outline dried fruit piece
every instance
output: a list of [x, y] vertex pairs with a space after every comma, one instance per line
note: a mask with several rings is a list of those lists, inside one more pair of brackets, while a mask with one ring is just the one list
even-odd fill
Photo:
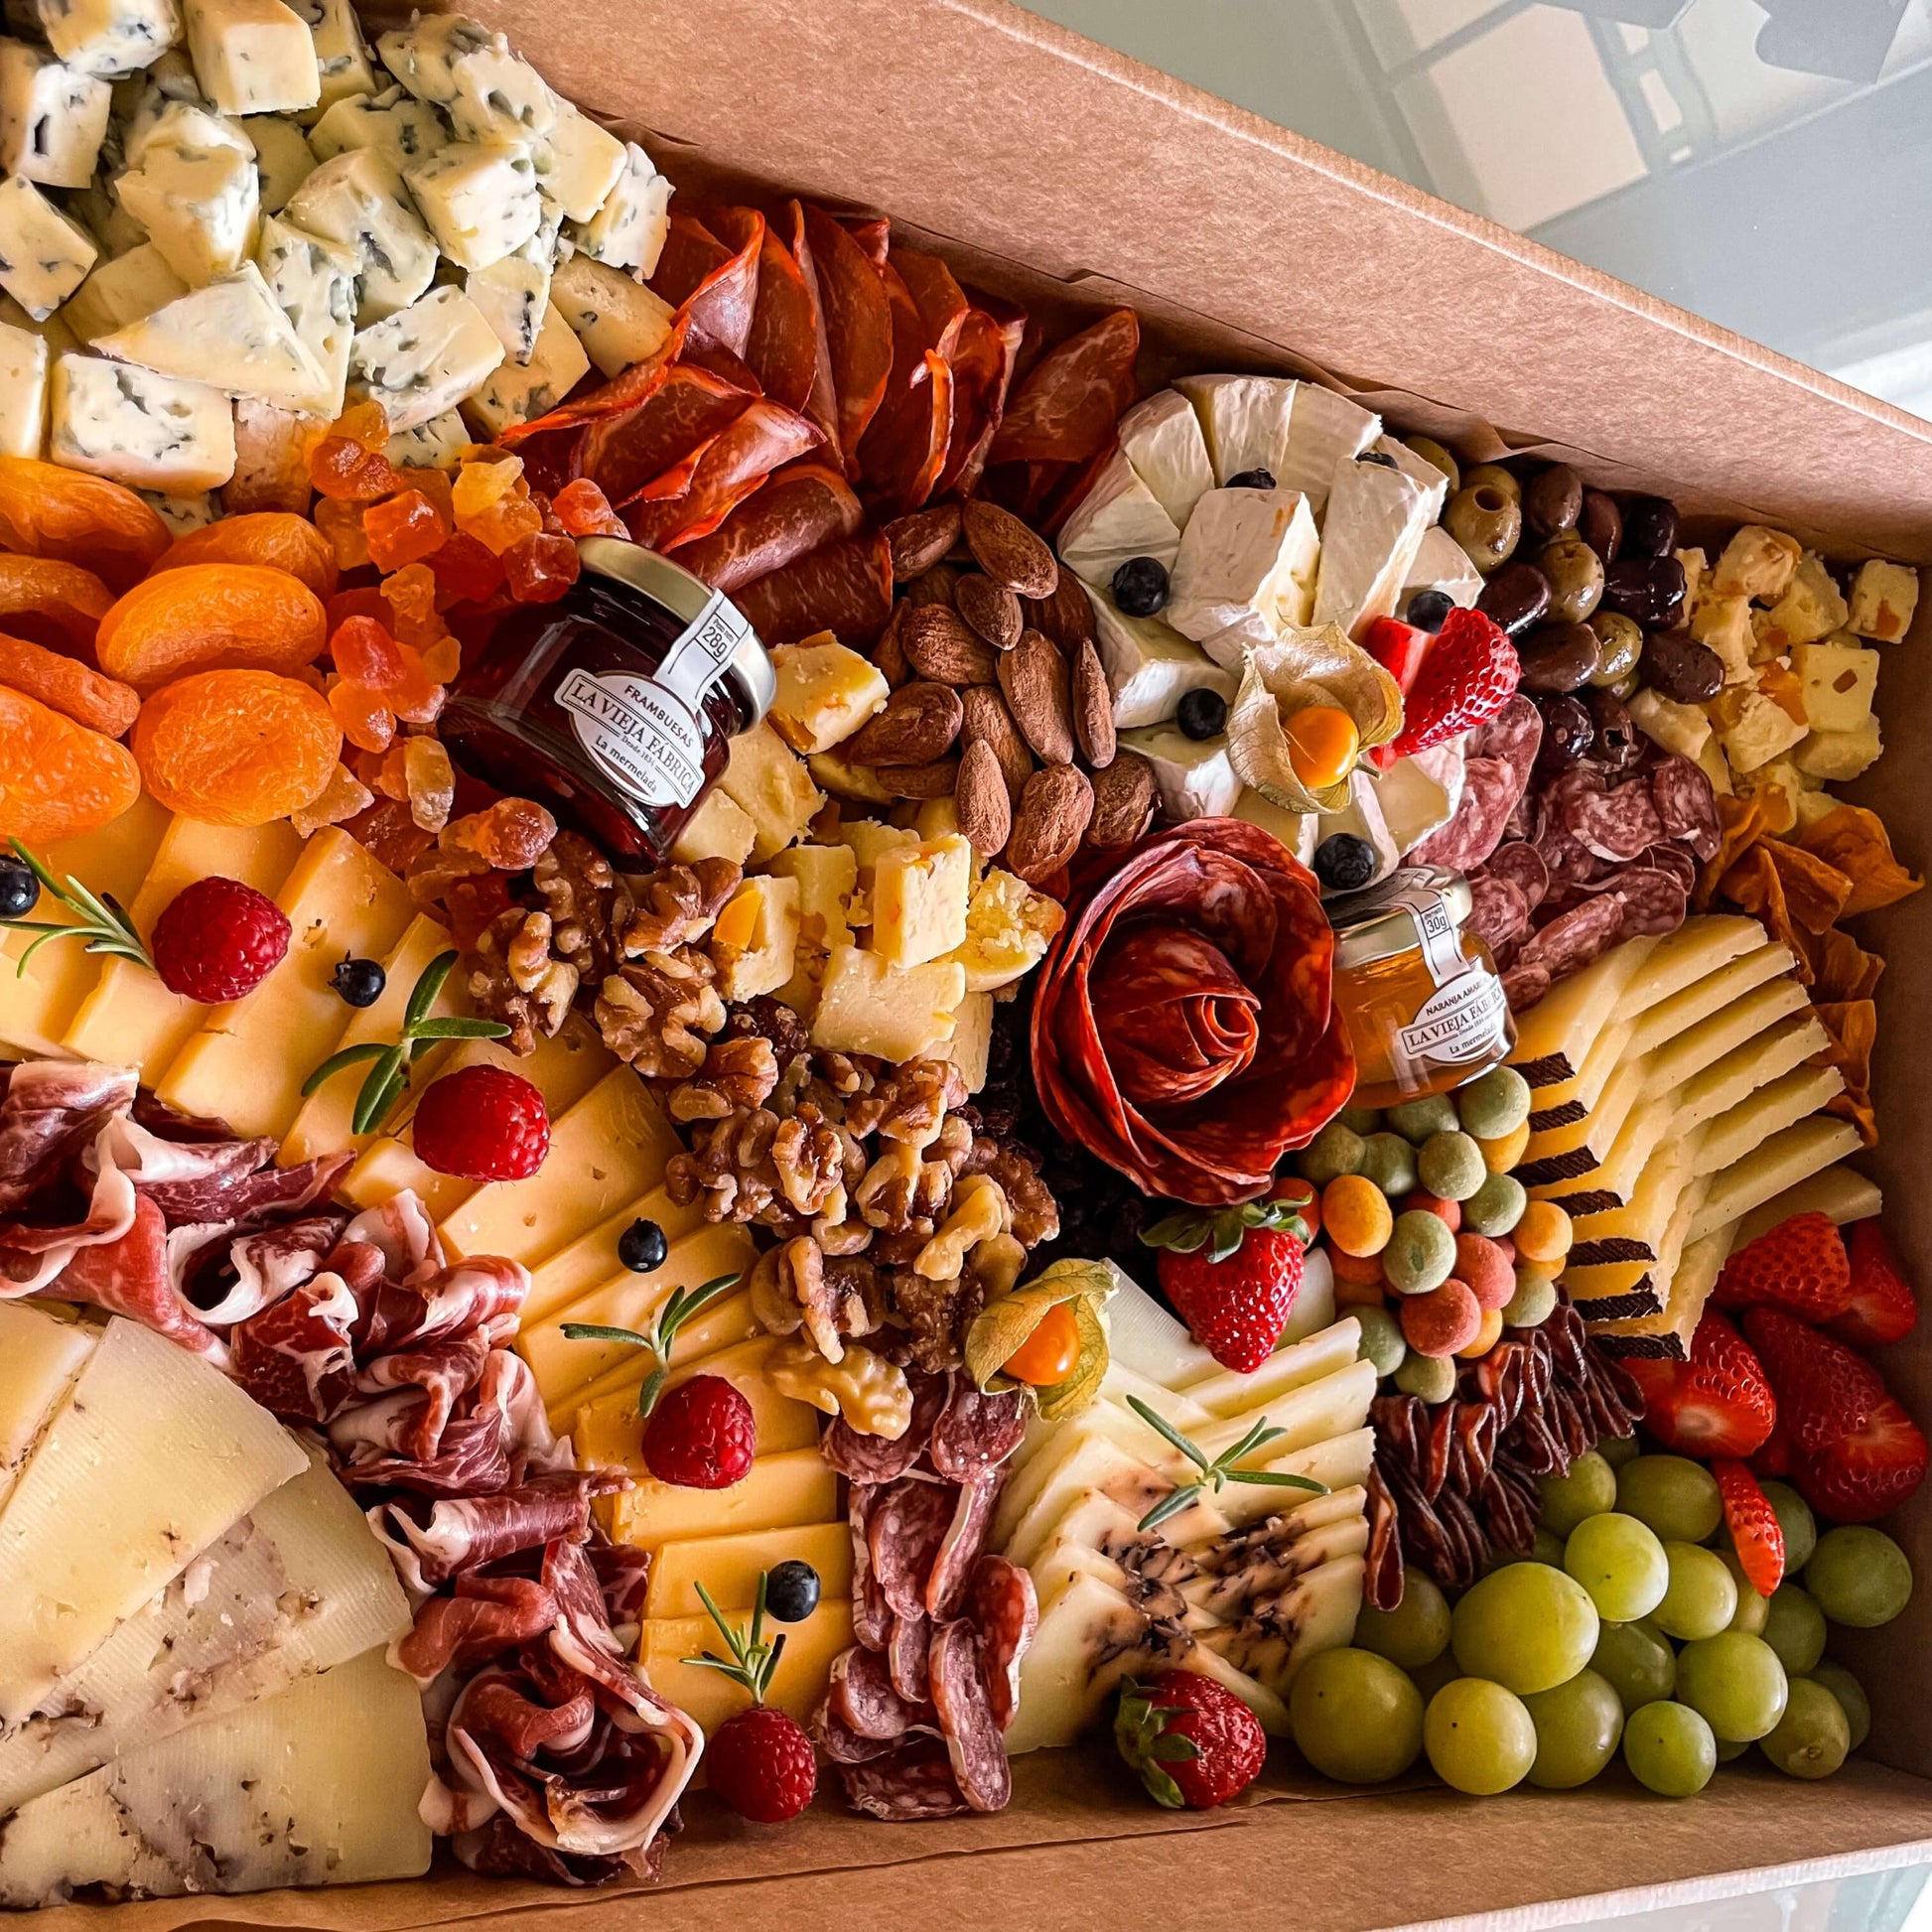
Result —
[[317, 798], [290, 813], [291, 825], [301, 837], [308, 838], [324, 826], [341, 823], [357, 815], [374, 802], [373, 794], [344, 765], [339, 762], [327, 785]]
[[521, 458], [505, 457], [498, 460], [466, 463], [455, 481], [453, 502], [457, 527], [499, 556], [527, 537], [543, 532], [543, 512], [530, 498]]
[[324, 606], [303, 582], [283, 571], [248, 565], [208, 564], [162, 572], [126, 593], [101, 621], [96, 647], [102, 669], [145, 691], [187, 675], [213, 669], [244, 668], [289, 673], [312, 662], [322, 651], [326, 635]]
[[556, 819], [545, 807], [528, 798], [508, 797], [495, 800], [489, 807], [451, 826], [444, 842], [457, 850], [474, 852], [497, 870], [513, 872], [531, 869], [555, 841], [558, 829]]
[[83, 564], [118, 589], [141, 577], [169, 547], [171, 535], [161, 517], [133, 491], [104, 479], [28, 458], [0, 457], [0, 548], [27, 555]]
[[447, 750], [433, 737], [413, 737], [405, 746], [405, 775], [408, 799], [415, 824], [428, 831], [441, 831], [449, 822], [454, 803], [455, 773]]
[[552, 509], [563, 528], [570, 536], [601, 535], [628, 538], [628, 530], [622, 519], [612, 506], [600, 485], [587, 477], [568, 483], [552, 500]]
[[98, 830], [132, 807], [140, 795], [141, 778], [134, 757], [114, 740], [74, 723], [31, 696], [0, 686], [0, 834], [39, 847]]
[[374, 800], [366, 810], [345, 823], [345, 829], [361, 843], [379, 863], [399, 875], [405, 874], [412, 863], [434, 842], [434, 836], [415, 826], [405, 803], [384, 798]]
[[396, 728], [396, 718], [382, 692], [345, 679], [337, 683], [328, 694], [329, 707], [349, 743], [359, 750], [371, 753], [386, 752], [393, 740]]
[[447, 634], [422, 650], [421, 658], [423, 672], [427, 678], [440, 684], [446, 684], [453, 680], [461, 669], [462, 655], [462, 641], [453, 634]]
[[334, 663], [344, 679], [378, 692], [396, 688], [404, 678], [404, 660], [394, 638], [378, 620], [356, 615], [340, 621], [332, 633], [330, 647]]
[[149, 696], [134, 729], [132, 748], [149, 790], [167, 808], [209, 823], [250, 826], [268, 823], [316, 800], [332, 780], [342, 751], [342, 734], [326, 701], [307, 684], [259, 669], [215, 669], [181, 679]]
[[115, 599], [101, 579], [80, 566], [51, 558], [0, 554], [0, 620], [30, 615], [46, 619], [81, 650], [92, 651], [98, 623]]
[[426, 561], [437, 583], [437, 603], [440, 610], [462, 602], [483, 603], [504, 586], [504, 568], [493, 552], [468, 533], [459, 530]]
[[446, 629], [437, 608], [437, 583], [434, 573], [426, 564], [414, 563], [385, 578], [380, 593], [391, 614], [390, 629], [400, 643], [420, 648], [439, 639]]
[[314, 485], [326, 498], [364, 503], [376, 501], [405, 487], [405, 481], [383, 454], [389, 435], [386, 415], [377, 403], [356, 404], [335, 423], [309, 455], [309, 472]]
[[524, 538], [504, 551], [501, 558], [510, 595], [520, 603], [546, 603], [560, 600], [574, 585], [579, 574], [579, 557], [571, 537], [537, 533]]
[[364, 509], [361, 524], [372, 562], [386, 574], [432, 557], [453, 532], [452, 522], [423, 489], [412, 488]]
[[79, 724], [119, 739], [130, 729], [140, 708], [140, 697], [130, 686], [90, 669], [73, 658], [30, 641], [0, 633], [0, 683], [34, 698]]
[[246, 564], [281, 570], [301, 580], [321, 599], [334, 593], [339, 572], [333, 540], [305, 516], [270, 511], [225, 517], [181, 537], [155, 566], [156, 573], [194, 564]]
[[317, 503], [315, 510], [316, 525], [329, 542], [337, 566], [343, 572], [370, 567], [372, 559], [363, 526], [363, 513], [360, 504], [337, 501], [326, 497]]
[[397, 718], [408, 723], [422, 725], [432, 723], [441, 713], [446, 695], [443, 685], [429, 676], [421, 654], [412, 645], [399, 644], [404, 668], [402, 680], [384, 695]]

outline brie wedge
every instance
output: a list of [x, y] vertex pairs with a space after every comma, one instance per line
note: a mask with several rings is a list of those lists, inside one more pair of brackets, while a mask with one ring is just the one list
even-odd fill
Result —
[[1347, 459], [1336, 466], [1320, 542], [1320, 565], [1312, 618], [1315, 624], [1338, 623], [1357, 643], [1374, 619], [1393, 615], [1402, 585], [1433, 518], [1431, 493], [1399, 470], [1376, 463]]
[[1172, 572], [1181, 542], [1181, 533], [1122, 451], [1116, 450], [1064, 523], [1056, 539], [1060, 561], [1092, 587], [1107, 588], [1120, 565], [1134, 557], [1151, 556]]
[[[1231, 479], [1256, 469], [1266, 470], [1281, 486], [1290, 463], [1292, 417], [1301, 385], [1289, 377], [1217, 374], [1181, 377], [1173, 386], [1193, 405], [1218, 486], [1226, 486]], [[1324, 492], [1329, 479], [1324, 473], [1319, 480]]]
[[1299, 490], [1222, 489], [1203, 494], [1184, 533], [1173, 575], [1167, 619], [1173, 628], [1203, 644], [1217, 660], [1232, 669], [1240, 666], [1243, 642], [1268, 642], [1285, 628], [1309, 622], [1318, 558], [1318, 540], [1308, 500]]
[[1400, 611], [1406, 612], [1409, 602], [1418, 591], [1432, 588], [1447, 593], [1457, 608], [1473, 608], [1480, 594], [1484, 580], [1460, 545], [1441, 526], [1426, 530], [1401, 589]]
[[1242, 792], [1242, 783], [1231, 762], [1225, 738], [1218, 737], [1202, 741], [1190, 740], [1174, 726], [1166, 724], [1120, 733], [1118, 744], [1145, 757], [1153, 767], [1166, 821], [1177, 823], [1197, 818], [1229, 816]]
[[1095, 614], [1096, 645], [1112, 694], [1115, 727], [1124, 730], [1165, 723], [1175, 717], [1181, 697], [1196, 688], [1211, 688], [1232, 704], [1239, 681], [1236, 673], [1219, 665], [1160, 618], [1139, 619], [1122, 614], [1104, 591], [1090, 589], [1086, 592]]
[[1321, 517], [1338, 467], [1371, 447], [1382, 430], [1380, 417], [1341, 395], [1310, 383], [1302, 383], [1296, 397], [1289, 448], [1283, 467], [1275, 472], [1279, 487], [1300, 489], [1309, 496], [1315, 515]]
[[1198, 416], [1185, 395], [1173, 388], [1160, 391], [1128, 411], [1119, 421], [1119, 447], [1176, 528], [1183, 531], [1200, 497], [1216, 481]]
[[1374, 781], [1379, 805], [1385, 825], [1398, 853], [1405, 854], [1450, 820], [1459, 804], [1462, 787], [1462, 742], [1459, 738], [1421, 754], [1400, 759]]

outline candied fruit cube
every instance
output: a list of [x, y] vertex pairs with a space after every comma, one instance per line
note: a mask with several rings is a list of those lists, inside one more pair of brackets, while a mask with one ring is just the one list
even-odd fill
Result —
[[509, 872], [528, 870], [547, 851], [557, 835], [557, 821], [545, 807], [528, 798], [508, 797], [496, 799], [487, 809], [451, 822], [438, 841], [444, 849], [478, 856], [497, 870]]
[[371, 560], [383, 573], [395, 572], [434, 555], [453, 531], [441, 509], [422, 490], [413, 488], [366, 507], [361, 521]]
[[338, 682], [327, 694], [330, 708], [346, 739], [357, 749], [372, 753], [385, 752], [395, 737], [396, 718], [383, 694], [345, 679]]
[[388, 417], [382, 404], [373, 400], [363, 400], [349, 406], [329, 428], [329, 435], [353, 443], [365, 451], [378, 452], [385, 450], [391, 434]]
[[330, 542], [339, 570], [345, 571], [368, 567], [372, 558], [364, 530], [362, 509], [359, 504], [324, 496], [315, 505], [315, 523]]
[[344, 765], [339, 763], [328, 784], [317, 798], [291, 812], [290, 822], [300, 836], [307, 838], [326, 826], [341, 823], [367, 809], [374, 802], [372, 793]]
[[483, 513], [509, 500], [515, 500], [527, 495], [529, 487], [524, 481], [522, 460], [512, 454], [495, 459], [475, 459], [464, 462], [453, 483], [453, 506], [459, 522]]
[[413, 862], [433, 844], [434, 836], [415, 826], [406, 801], [380, 797], [364, 812], [347, 822], [345, 829], [361, 843], [379, 863], [398, 875], [406, 874]]
[[482, 933], [510, 902], [507, 877], [492, 871], [478, 879], [459, 879], [449, 885], [443, 900], [449, 914], [453, 940], [460, 949], [473, 949]]
[[358, 614], [341, 621], [331, 635], [331, 653], [337, 669], [345, 679], [377, 692], [394, 688], [404, 676], [404, 661], [396, 642], [380, 620]]
[[384, 694], [391, 708], [399, 719], [412, 724], [424, 725], [432, 723], [440, 715], [446, 696], [443, 685], [427, 675], [420, 652], [411, 645], [399, 642], [398, 648], [403, 662], [403, 675], [399, 682]]
[[567, 483], [553, 499], [552, 508], [564, 531], [572, 536], [601, 535], [628, 538], [628, 529], [598, 483], [585, 477]]
[[403, 488], [403, 478], [379, 451], [371, 452], [358, 443], [333, 434], [320, 440], [310, 457], [310, 475], [315, 487], [326, 498], [364, 503], [374, 502]]
[[538, 532], [525, 537], [504, 552], [502, 557], [509, 594], [520, 603], [547, 603], [562, 599], [576, 582], [581, 566], [574, 541], [569, 537]]
[[419, 562], [408, 565], [385, 579], [380, 592], [391, 613], [391, 630], [400, 642], [419, 648], [442, 636], [446, 628], [437, 610], [437, 579], [427, 565]]
[[409, 789], [407, 779], [407, 741], [392, 745], [384, 756], [373, 783], [375, 791], [384, 797], [403, 803], [408, 803]]
[[387, 631], [391, 615], [390, 608], [382, 598], [379, 590], [371, 585], [334, 593], [326, 602], [326, 623], [330, 635], [352, 616], [370, 619]]
[[458, 531], [426, 561], [437, 582], [437, 609], [446, 610], [457, 603], [483, 603], [504, 587], [504, 568], [495, 554], [468, 532]]
[[461, 642], [454, 634], [447, 634], [426, 647], [420, 655], [425, 675], [435, 682], [447, 685], [456, 677], [461, 668], [462, 649]]
[[421, 736], [408, 739], [405, 748], [405, 774], [414, 822], [424, 830], [439, 831], [449, 822], [455, 795], [455, 773], [447, 752], [434, 737]]

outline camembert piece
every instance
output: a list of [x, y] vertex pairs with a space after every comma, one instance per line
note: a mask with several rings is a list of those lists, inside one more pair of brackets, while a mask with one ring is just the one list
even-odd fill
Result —
[[1136, 619], [1120, 612], [1107, 591], [1088, 588], [1095, 619], [1096, 644], [1112, 695], [1115, 726], [1120, 730], [1163, 724], [1174, 719], [1181, 699], [1191, 690], [1205, 687], [1232, 704], [1239, 682], [1238, 672], [1215, 662], [1197, 645], [1160, 618]]
[[1122, 450], [1116, 450], [1065, 521], [1055, 539], [1061, 563], [1094, 588], [1107, 588], [1120, 565], [1132, 558], [1150, 556], [1172, 570], [1181, 545], [1181, 532]]
[[1198, 415], [1186, 396], [1172, 387], [1161, 391], [1129, 410], [1120, 420], [1118, 431], [1121, 450], [1177, 530], [1184, 530], [1201, 495], [1217, 483]]
[[[1291, 378], [1252, 375], [1208, 374], [1179, 377], [1173, 386], [1193, 407], [1211, 466], [1214, 485], [1226, 487], [1234, 478], [1261, 469], [1280, 485], [1288, 469], [1291, 425], [1299, 384]], [[1329, 477], [1325, 473], [1320, 481], [1324, 490]]]
[[1119, 746], [1150, 760], [1167, 818], [1173, 822], [1228, 815], [1238, 800], [1244, 787], [1232, 764], [1225, 738], [1191, 739], [1173, 725], [1165, 724], [1119, 733]]
[[1330, 491], [1322, 531], [1312, 621], [1314, 624], [1337, 623], [1357, 642], [1375, 619], [1395, 615], [1398, 598], [1433, 516], [1433, 492], [1397, 469], [1355, 458], [1338, 466]]
[[1284, 627], [1305, 624], [1312, 609], [1319, 544], [1308, 498], [1297, 490], [1223, 487], [1202, 496], [1183, 536], [1173, 571], [1167, 621], [1175, 629], [1197, 641], [1229, 669], [1240, 670], [1242, 644], [1272, 642]]

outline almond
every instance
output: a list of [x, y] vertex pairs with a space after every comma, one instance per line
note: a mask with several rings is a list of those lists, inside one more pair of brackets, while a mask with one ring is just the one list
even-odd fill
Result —
[[954, 587], [963, 572], [952, 564], [941, 561], [904, 586], [904, 597], [915, 606], [934, 604], [951, 606]]
[[873, 664], [886, 678], [890, 686], [895, 689], [905, 683], [912, 674], [898, 636], [899, 627], [909, 616], [914, 607], [902, 600], [896, 605], [878, 643], [874, 647], [871, 654]]
[[1086, 764], [1096, 771], [1111, 765], [1115, 756], [1116, 738], [1111, 692], [1094, 641], [1084, 640], [1067, 651], [1071, 661], [1070, 690], [1073, 728]]
[[896, 691], [881, 710], [840, 750], [853, 762], [872, 765], [923, 765], [947, 754], [958, 735], [963, 716], [959, 694], [945, 685], [916, 679]]
[[897, 798], [921, 800], [954, 795], [956, 790], [958, 770], [961, 760], [954, 757], [946, 757], [930, 762], [875, 766], [875, 774], [883, 787]]
[[996, 674], [995, 652], [954, 611], [942, 605], [931, 604], [912, 609], [898, 626], [897, 638], [905, 657], [922, 676], [950, 687], [992, 684]]
[[958, 505], [949, 503], [910, 513], [886, 525], [882, 532], [889, 543], [894, 579], [902, 582], [922, 575], [947, 555], [961, 534], [961, 515]]
[[983, 740], [965, 744], [960, 759], [954, 794], [959, 830], [983, 859], [997, 856], [1005, 848], [1012, 828], [1013, 806], [998, 758], [990, 745]]
[[986, 576], [975, 573], [961, 577], [955, 587], [954, 604], [959, 614], [976, 632], [999, 650], [1011, 650], [1019, 641], [1025, 627], [1020, 602], [1011, 590]]
[[1074, 756], [1069, 673], [1064, 659], [1056, 646], [1039, 631], [1028, 629], [1013, 650], [999, 655], [996, 668], [999, 683], [1018, 728], [1035, 754], [1046, 764], [1069, 763]]
[[1070, 763], [1057, 762], [1035, 773], [1026, 786], [1006, 848], [1007, 867], [1031, 885], [1044, 881], [1071, 859], [1087, 830], [1094, 811], [1094, 790], [1086, 774]]
[[964, 507], [964, 533], [973, 556], [988, 576], [1020, 595], [1042, 599], [1054, 592], [1060, 571], [1048, 545], [1019, 518], [993, 504], [977, 498]]
[[1139, 754], [1123, 750], [1107, 767], [1093, 776], [1094, 812], [1085, 836], [1088, 844], [1097, 848], [1110, 849], [1130, 844], [1148, 828], [1155, 807], [1156, 783], [1152, 764]]
[[961, 745], [984, 743], [992, 750], [1001, 769], [1010, 801], [1016, 806], [1026, 783], [1035, 768], [1033, 758], [998, 688], [977, 687], [961, 692], [963, 711]]
[[1065, 648], [1095, 636], [1095, 621], [1088, 593], [1071, 571], [1061, 570], [1055, 590], [1043, 600], [1023, 600], [1023, 612], [1026, 621]]

